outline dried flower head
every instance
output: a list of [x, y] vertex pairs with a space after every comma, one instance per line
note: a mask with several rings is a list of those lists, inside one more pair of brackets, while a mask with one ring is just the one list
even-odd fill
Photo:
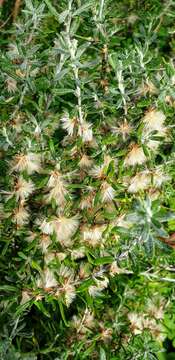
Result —
[[39, 154], [33, 153], [30, 153], [26, 154], [20, 154], [15, 156], [14, 161], [14, 165], [12, 169], [12, 171], [14, 171], [21, 172], [26, 171], [29, 175], [34, 173], [35, 172], [40, 172], [41, 170], [41, 157]]
[[111, 185], [106, 181], [104, 181], [101, 185], [101, 189], [100, 187], [101, 193], [101, 198], [103, 203], [109, 202], [113, 200], [115, 196], [115, 191]]
[[102, 235], [105, 229], [105, 226], [103, 225], [95, 225], [97, 226], [89, 227], [85, 227], [82, 232], [82, 241], [93, 247], [94, 247], [100, 244], [102, 239]]
[[17, 83], [15, 79], [8, 77], [10, 78], [7, 78], [6, 82], [7, 90], [9, 93], [14, 93], [17, 89]]
[[132, 178], [131, 177], [130, 183], [128, 188], [128, 192], [133, 193], [137, 193], [137, 192], [145, 190], [150, 186], [151, 182], [151, 176], [149, 172], [150, 171], [145, 171], [138, 173]]
[[32, 194], [35, 188], [33, 182], [30, 180], [26, 181], [22, 176], [20, 176], [15, 185], [15, 193], [17, 201], [20, 200], [25, 200], [28, 196]]
[[48, 251], [48, 247], [50, 246], [52, 242], [49, 236], [45, 234], [42, 234], [40, 237], [40, 239], [39, 246], [44, 254]]
[[79, 220], [77, 216], [75, 216], [71, 218], [66, 218], [65, 216], [61, 216], [57, 218], [56, 218], [50, 222], [51, 226], [52, 232], [56, 232], [55, 233], [59, 242], [64, 246], [70, 246], [72, 241], [71, 240], [72, 236], [74, 235], [78, 228], [79, 224]]
[[109, 281], [107, 277], [105, 277], [101, 280], [99, 280], [95, 279], [96, 285], [91, 285], [88, 290], [90, 295], [93, 297], [100, 296], [101, 293], [104, 289], [108, 287]]
[[67, 282], [67, 284], [66, 282], [63, 286], [63, 289], [65, 301], [67, 307], [69, 307], [74, 300], [76, 296], [76, 293], [75, 286]]
[[76, 127], [77, 123], [77, 119], [76, 117], [70, 118], [68, 113], [65, 113], [61, 119], [62, 126], [64, 130], [66, 130], [69, 136], [73, 136], [75, 127]]
[[138, 94], [142, 96], [146, 96], [147, 94], [154, 95], [158, 93], [158, 89], [156, 87], [153, 82], [148, 79], [144, 82], [143, 80], [142, 83], [138, 90]]
[[144, 318], [138, 314], [133, 312], [128, 314], [128, 318], [130, 322], [130, 327], [131, 331], [134, 335], [141, 334], [143, 329], [143, 322]]
[[22, 305], [31, 300], [32, 298], [32, 296], [31, 291], [27, 290], [22, 290], [20, 305]]
[[91, 124], [84, 121], [83, 123], [79, 125], [78, 132], [79, 136], [82, 138], [83, 142], [91, 142], [93, 138], [92, 127], [92, 125]]
[[153, 185], [157, 188], [161, 187], [164, 182], [170, 181], [171, 178], [170, 175], [166, 174], [161, 167], [159, 167], [155, 168], [152, 172], [153, 180]]
[[41, 276], [37, 280], [37, 286], [43, 288], [47, 290], [58, 286], [58, 283], [56, 279], [52, 270], [48, 268], [45, 268]]
[[25, 205], [20, 204], [19, 207], [14, 210], [13, 220], [17, 225], [17, 227], [19, 227], [23, 226], [28, 223], [29, 217], [29, 213], [25, 207], [23, 206]]
[[98, 178], [100, 179], [105, 177], [106, 176], [105, 171], [109, 165], [112, 160], [113, 160], [109, 155], [105, 155], [104, 157], [104, 161], [102, 165], [98, 165], [94, 166], [90, 172], [90, 175], [94, 177], [94, 178]]
[[82, 154], [84, 155], [82, 156], [80, 162], [79, 160], [79, 164], [80, 168], [86, 168], [84, 169], [89, 168], [92, 166], [93, 162], [94, 161], [90, 159], [89, 156], [85, 155], [87, 154]]
[[132, 126], [128, 123], [126, 119], [123, 119], [125, 120], [116, 127], [112, 127], [112, 129], [113, 133], [117, 135], [122, 136], [123, 141], [125, 141], [131, 132], [132, 130]]
[[52, 171], [52, 172], [48, 181], [48, 183], [47, 185], [50, 190], [49, 191], [45, 198], [48, 203], [52, 202], [54, 200], [58, 207], [59, 206], [64, 206], [65, 202], [66, 202], [66, 198], [65, 198], [68, 193], [67, 188], [66, 190], [67, 185], [63, 178], [63, 176], [57, 171]]
[[147, 159], [142, 148], [137, 144], [133, 144], [130, 151], [128, 153], [124, 161], [124, 165], [126, 166], [130, 166], [141, 165], [147, 161]]
[[158, 133], [162, 133], [162, 131], [164, 135], [165, 131], [165, 128], [163, 124], [164, 124], [166, 118], [163, 112], [155, 109], [152, 109], [146, 113], [143, 119], [144, 127], [144, 131], [149, 132], [157, 131]]

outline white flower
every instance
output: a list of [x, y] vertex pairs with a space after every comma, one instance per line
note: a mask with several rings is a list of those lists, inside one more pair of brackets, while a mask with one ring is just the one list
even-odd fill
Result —
[[61, 252], [56, 252], [56, 257], [58, 258], [59, 262], [63, 261], [66, 257], [67, 255], [65, 253]]
[[34, 135], [37, 137], [40, 135], [42, 130], [40, 126], [39, 127], [39, 123], [38, 125], [37, 123], [34, 131]]
[[54, 199], [58, 207], [64, 205], [66, 200], [65, 197], [68, 193], [67, 189], [66, 188], [67, 185], [63, 179], [62, 175], [57, 171], [53, 171], [49, 179], [48, 184], [47, 184], [50, 189], [49, 193], [46, 196], [46, 201], [49, 203], [53, 201]]
[[41, 249], [43, 253], [46, 253], [48, 249], [48, 248], [51, 244], [52, 242], [49, 236], [45, 234], [41, 235], [39, 246]]
[[12, 125], [13, 129], [15, 129], [17, 133], [20, 133], [22, 130], [22, 125], [24, 121], [24, 117], [22, 113], [18, 113], [15, 118], [12, 118]]
[[155, 337], [156, 341], [160, 341], [161, 343], [165, 340], [166, 336], [166, 333], [162, 325], [163, 324], [159, 324], [155, 323], [153, 327], [150, 330], [152, 334], [153, 337]]
[[111, 185], [110, 185], [105, 181], [104, 181], [101, 186], [100, 191], [101, 189], [101, 198], [103, 203], [112, 201], [114, 199], [115, 195], [115, 191]]
[[23, 205], [20, 205], [16, 210], [15, 208], [14, 215], [13, 219], [14, 221], [17, 225], [19, 227], [24, 225], [28, 222], [29, 218], [29, 214], [26, 208], [25, 209]]
[[87, 243], [88, 244], [93, 247], [97, 245], [101, 242], [102, 236], [103, 231], [104, 233], [105, 227], [104, 225], [100, 226], [96, 226], [98, 225], [95, 226], [90, 228], [85, 228], [82, 233], [83, 238], [83, 242]]
[[167, 129], [164, 125], [165, 120], [166, 118], [163, 112], [162, 111], [154, 110], [149, 110], [151, 111], [147, 112], [143, 119], [143, 125], [144, 123], [142, 139], [145, 144], [146, 142], [147, 147], [151, 149], [152, 150], [156, 151], [159, 146], [160, 142], [159, 140], [154, 140], [154, 138], [152, 139], [149, 137], [154, 137], [154, 135], [152, 135], [152, 132], [156, 132], [155, 136], [165, 137], [167, 133]]
[[91, 171], [90, 170], [90, 175], [94, 177], [95, 178], [102, 178], [104, 175], [104, 165], [96, 165], [96, 167], [95, 165]]
[[166, 118], [163, 112], [155, 109], [154, 109], [147, 112], [143, 119], [144, 127], [143, 131], [151, 132], [156, 131], [160, 133], [160, 132], [165, 131], [165, 129], [163, 125], [165, 121]]
[[52, 234], [53, 232], [53, 228], [52, 223], [47, 221], [48, 220], [43, 220], [43, 221], [40, 226], [40, 230], [44, 233], [42, 234]]
[[131, 178], [129, 187], [128, 188], [128, 192], [133, 193], [137, 193], [139, 191], [147, 189], [150, 186], [151, 182], [151, 177], [148, 171], [144, 171], [139, 173], [138, 173], [132, 178]]
[[105, 175], [105, 170], [109, 165], [112, 160], [113, 160], [110, 156], [106, 155], [105, 157], [104, 155], [104, 161], [102, 165], [100, 165], [94, 166], [92, 170], [90, 171], [90, 175], [94, 177], [95, 178], [103, 178]]
[[132, 15], [132, 13], [128, 16], [127, 20], [128, 24], [134, 25], [133, 24], [138, 20], [138, 16], [137, 15], [133, 13]]
[[143, 151], [142, 146], [141, 148], [138, 144], [134, 144], [133, 146], [132, 144], [132, 148], [127, 155], [124, 161], [124, 165], [127, 166], [134, 166], [138, 164], [139, 165], [143, 164], [147, 159]]
[[104, 341], [105, 344], [108, 344], [112, 339], [112, 332], [113, 332], [112, 328], [106, 328], [106, 329], [102, 327], [101, 330], [101, 332], [100, 337], [102, 341]]
[[131, 324], [130, 329], [131, 327], [131, 331], [135, 334], [133, 335], [141, 334], [143, 329], [143, 322], [144, 318], [140, 316], [136, 313], [133, 312], [128, 314], [128, 318]]
[[8, 49], [7, 54], [9, 58], [13, 60], [14, 59], [20, 58], [20, 52], [19, 52], [17, 44], [13, 43], [12, 43], [8, 45]]
[[118, 127], [112, 127], [112, 131], [114, 134], [122, 136], [123, 141], [125, 141], [128, 136], [131, 132], [132, 130], [132, 126], [128, 123], [126, 119], [125, 118], [124, 122], [120, 123]]
[[58, 241], [60, 241], [61, 244], [65, 246], [69, 246], [71, 243], [71, 237], [74, 235], [78, 228], [79, 222], [78, 218], [76, 216], [71, 218], [67, 218], [63, 216], [62, 216], [55, 219], [51, 222], [51, 224], [53, 231], [55, 231]]
[[64, 295], [67, 308], [68, 307], [69, 307], [71, 303], [72, 303], [76, 296], [75, 286], [67, 282], [67, 284], [66, 282], [63, 286]]
[[91, 129], [92, 125], [91, 124], [84, 121], [83, 123], [79, 125], [78, 133], [82, 138], [83, 142], [88, 142], [92, 141], [93, 137], [92, 128]]
[[77, 122], [77, 118], [76, 117], [72, 118], [70, 118], [68, 113], [65, 113], [61, 119], [63, 129], [67, 131], [69, 136], [73, 136], [74, 130], [75, 127]]
[[25, 200], [34, 190], [34, 185], [32, 181], [31, 180], [27, 181], [21, 176], [20, 176], [15, 186], [15, 193], [17, 201], [20, 200]]
[[60, 276], [65, 279], [69, 280], [71, 283], [74, 279], [74, 273], [73, 269], [66, 266], [62, 264], [60, 267], [59, 272], [59, 276]]
[[80, 168], [88, 168], [92, 166], [93, 162], [86, 154], [83, 154], [83, 155], [80, 161], [79, 160], [79, 164]]
[[80, 203], [80, 209], [88, 209], [92, 208], [92, 206], [94, 198], [93, 187], [90, 191], [90, 194], [83, 198], [82, 199]]
[[33, 174], [35, 172], [40, 172], [41, 168], [41, 156], [38, 154], [33, 153], [29, 153], [25, 155], [23, 154], [16, 155], [14, 161], [14, 165], [12, 169], [12, 171], [15, 171], [20, 172], [25, 171], [29, 174]]
[[157, 188], [161, 187], [163, 183], [170, 180], [171, 178], [171, 177], [163, 172], [161, 168], [157, 168], [153, 171], [152, 175], [153, 173], [153, 185]]
[[92, 285], [91, 285], [88, 290], [90, 295], [90, 296], [95, 297], [100, 296], [102, 290], [97, 287], [98, 286]]
[[42, 277], [38, 279], [37, 283], [38, 287], [44, 287], [42, 288], [47, 289], [58, 286], [58, 283], [56, 279], [55, 278], [53, 271], [52, 271], [48, 268], [47, 268], [43, 271], [42, 276]]

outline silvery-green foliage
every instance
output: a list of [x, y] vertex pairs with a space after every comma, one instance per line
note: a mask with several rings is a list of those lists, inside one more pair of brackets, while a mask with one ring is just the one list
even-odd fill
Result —
[[18, 16], [12, 24], [12, 14], [7, 21], [10, 1], [5, 1], [2, 10], [1, 88], [0, 167], [0, 220], [1, 245], [0, 270], [1, 315], [0, 356], [3, 360], [98, 359], [104, 360], [149, 359], [165, 360], [175, 344], [174, 273], [175, 192], [174, 187], [174, 117], [175, 113], [174, 22], [174, 1], [149, 0], [141, 2], [134, 0], [96, 0], [92, 1], [78, 0], [27, 0], [21, 3]]

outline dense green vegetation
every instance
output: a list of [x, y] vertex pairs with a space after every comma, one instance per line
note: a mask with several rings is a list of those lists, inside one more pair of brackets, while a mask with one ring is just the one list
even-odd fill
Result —
[[175, 190], [174, 186], [175, 162], [175, 89], [175, 1], [147, 0], [27, 0], [19, 2], [7, 0], [1, 6], [1, 79], [0, 112], [1, 116], [0, 139], [0, 231], [1, 235], [0, 250], [0, 360], [64, 360], [69, 359], [132, 360], [175, 360]]

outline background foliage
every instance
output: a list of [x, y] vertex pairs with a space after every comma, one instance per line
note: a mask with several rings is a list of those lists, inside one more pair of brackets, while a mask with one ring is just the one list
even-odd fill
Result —
[[0, 196], [1, 240], [0, 271], [1, 315], [0, 355], [2, 360], [96, 359], [105, 360], [150, 359], [167, 360], [175, 359], [175, 309], [174, 305], [175, 275], [174, 261], [175, 219], [174, 160], [175, 70], [174, 66], [175, 42], [174, 35], [175, 1], [143, 0], [95, 0], [91, 1], [75, 0], [9, 1], [1, 3], [1, 96], [0, 175], [1, 189]]

